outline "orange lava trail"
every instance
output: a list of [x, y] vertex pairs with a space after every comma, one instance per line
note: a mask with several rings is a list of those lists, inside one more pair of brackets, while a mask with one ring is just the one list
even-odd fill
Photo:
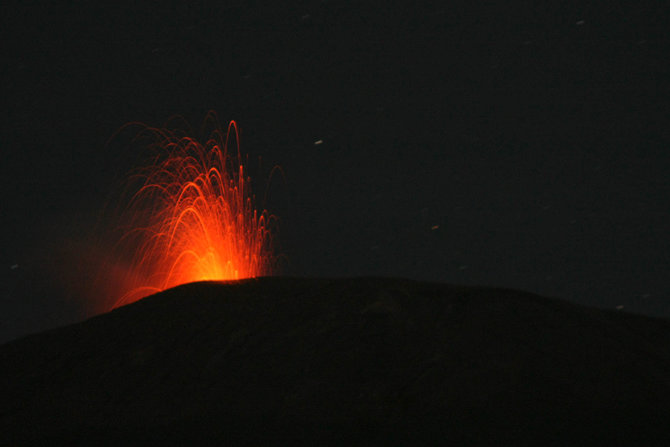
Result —
[[[137, 300], [149, 294], [185, 283], [206, 280], [232, 280], [261, 276], [270, 274], [273, 260], [269, 225], [272, 218], [266, 211], [257, 212], [250, 186], [250, 178], [246, 175], [239, 148], [239, 134], [236, 122], [230, 121], [225, 136], [218, 126], [204, 145], [192, 138], [164, 129], [146, 127], [155, 137], [159, 151], [152, 165], [137, 170], [131, 177], [131, 182], [136, 188], [122, 214], [123, 235], [117, 247], [129, 263], [123, 284], [124, 291], [112, 307], [117, 307]], [[236, 153], [230, 155], [228, 147], [231, 136], [235, 138]]]

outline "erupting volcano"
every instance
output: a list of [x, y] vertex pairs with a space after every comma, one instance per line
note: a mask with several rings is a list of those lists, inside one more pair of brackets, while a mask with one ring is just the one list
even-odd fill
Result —
[[[156, 152], [150, 165], [134, 170], [124, 192], [119, 214], [121, 218], [121, 237], [115, 249], [118, 258], [122, 259], [124, 273], [120, 283], [123, 290], [118, 291], [114, 307], [132, 302], [150, 294], [185, 283], [206, 280], [233, 280], [270, 274], [273, 259], [270, 227], [272, 217], [264, 210], [259, 212], [255, 206], [255, 200], [240, 152], [238, 127], [232, 120], [224, 133], [216, 122], [216, 117], [211, 113], [205, 120], [216, 124], [204, 144], [180, 131], [144, 126], [139, 136], [150, 136], [150, 148]], [[235, 152], [230, 153], [229, 144], [233, 139]]]

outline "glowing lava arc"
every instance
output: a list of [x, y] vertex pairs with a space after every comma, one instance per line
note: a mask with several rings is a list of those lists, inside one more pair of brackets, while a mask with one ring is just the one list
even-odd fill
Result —
[[[257, 212], [250, 188], [250, 178], [246, 176], [239, 149], [239, 132], [235, 122], [231, 121], [225, 134], [217, 127], [204, 145], [194, 139], [165, 129], [144, 127], [155, 139], [157, 153], [154, 163], [135, 172], [130, 179], [132, 193], [122, 214], [123, 236], [117, 247], [123, 252], [129, 265], [123, 283], [124, 291], [113, 307], [133, 302], [149, 294], [185, 283], [204, 280], [230, 280], [254, 277], [270, 274], [273, 260], [269, 225], [272, 218], [266, 211]], [[229, 139], [233, 132], [237, 150], [232, 156], [228, 150]]]

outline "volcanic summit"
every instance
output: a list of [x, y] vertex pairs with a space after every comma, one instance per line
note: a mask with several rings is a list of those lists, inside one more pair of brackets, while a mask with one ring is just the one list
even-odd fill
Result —
[[310, 444], [329, 445], [449, 444], [458, 445], [542, 445], [591, 444], [660, 445], [670, 441], [670, 321], [593, 308], [513, 290], [468, 287], [386, 278], [310, 279], [269, 277], [229, 282], [190, 283], [151, 296], [80, 323], [15, 340], [0, 347], [0, 436], [3, 444], [94, 445]]

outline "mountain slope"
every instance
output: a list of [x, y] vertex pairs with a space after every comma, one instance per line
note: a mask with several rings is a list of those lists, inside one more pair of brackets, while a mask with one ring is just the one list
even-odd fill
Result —
[[594, 309], [522, 292], [378, 278], [338, 279], [263, 278], [232, 283], [197, 283], [177, 287], [81, 323], [35, 335], [0, 346], [0, 436], [9, 442], [129, 444], [285, 443], [368, 444], [451, 442], [470, 444], [632, 443], [661, 444], [670, 440], [670, 322], [628, 314]]

